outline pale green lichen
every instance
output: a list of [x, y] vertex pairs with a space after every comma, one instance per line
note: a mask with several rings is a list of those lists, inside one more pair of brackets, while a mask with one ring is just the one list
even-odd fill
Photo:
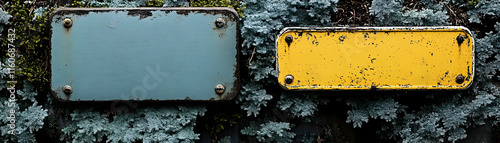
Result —
[[3, 25], [8, 24], [9, 24], [9, 20], [12, 16], [8, 14], [9, 13], [0, 8], [0, 37], [3, 29]]
[[118, 112], [117, 115], [113, 116], [111, 121], [104, 115], [90, 109], [80, 110], [76, 110], [71, 115], [72, 123], [62, 129], [64, 134], [61, 138], [62, 141], [81, 142], [90, 142], [103, 141], [104, 137], [106, 137], [108, 142], [135, 142], [139, 141], [144, 142], [161, 142], [165, 141], [170, 142], [193, 142], [199, 139], [199, 135], [193, 131], [197, 117], [199, 116], [203, 116], [206, 111], [205, 106], [173, 106], [175, 107], [147, 108], [137, 109], [136, 112]]
[[294, 138], [296, 133], [290, 132], [292, 126], [290, 123], [276, 122], [270, 121], [270, 122], [259, 124], [259, 122], [251, 122], [249, 126], [240, 131], [242, 132], [241, 133], [245, 135], [255, 136], [259, 142], [267, 142], [265, 143], [273, 142], [277, 142], [281, 143], [292, 142], [292, 138]]
[[318, 97], [318, 95], [312, 94], [302, 94], [290, 92], [282, 92], [281, 96], [281, 100], [276, 104], [276, 107], [280, 109], [280, 110], [288, 113], [292, 116], [296, 118], [304, 118], [306, 122], [310, 122], [311, 120], [309, 117], [313, 116], [318, 109], [319, 104], [320, 105], [325, 105], [328, 103], [328, 99], [327, 99], [323, 97]]
[[[389, 139], [394, 139], [403, 142], [442, 142], [449, 141], [454, 142], [463, 139], [467, 137], [466, 129], [476, 125], [483, 125], [488, 120], [492, 120], [494, 124], [498, 123], [500, 115], [500, 87], [497, 85], [499, 76], [498, 72], [500, 68], [500, 43], [499, 38], [500, 24], [495, 24], [496, 32], [487, 32], [486, 36], [482, 38], [470, 37], [475, 39], [476, 46], [476, 64], [475, 79], [470, 90], [444, 93], [440, 92], [423, 92], [425, 97], [429, 95], [440, 98], [430, 102], [420, 103], [418, 108], [415, 107], [411, 108], [397, 101], [406, 99], [399, 97], [410, 96], [401, 93], [386, 95], [366, 95], [376, 97], [369, 97], [347, 98], [346, 100], [351, 109], [348, 112], [347, 122], [352, 122], [354, 127], [361, 127], [363, 123], [367, 123], [372, 119], [383, 119], [378, 120], [381, 126], [378, 133]], [[378, 25], [402, 25], [406, 24], [413, 25], [446, 25], [447, 21], [438, 20], [437, 17], [442, 17], [443, 13], [439, 12], [419, 13], [427, 15], [419, 18], [413, 19], [405, 17], [405, 12], [401, 12], [401, 1], [387, 0], [375, 0], [370, 12], [376, 17], [376, 21]], [[492, 13], [483, 15], [471, 14], [470, 20], [481, 20], [488, 16], [500, 14], [497, 10], [490, 9], [482, 10], [471, 9], [469, 12], [476, 11], [487, 11]], [[439, 2], [433, 6], [433, 0], [426, 3], [429, 6], [441, 7]], [[475, 8], [485, 7], [480, 5]], [[401, 20], [409, 20], [409, 22], [405, 22]]]
[[243, 23], [241, 31], [243, 42], [243, 46], [242, 53], [247, 59], [243, 62], [249, 70], [250, 81], [244, 83], [242, 93], [238, 98], [238, 101], [242, 102], [241, 108], [248, 112], [248, 116], [252, 115], [257, 116], [262, 106], [267, 106], [267, 101], [274, 99], [263, 87], [276, 84], [276, 71], [274, 70], [275, 58], [275, 50], [274, 43], [275, 37], [282, 28], [289, 26], [326, 26], [331, 24], [330, 12], [337, 11], [336, 6], [337, 0], [328, 0], [324, 1], [310, 0], [306, 1], [292, 0], [281, 1], [277, 0], [265, 0], [261, 1], [253, 0], [249, 0], [244, 3], [245, 7]]
[[370, 9], [370, 14], [375, 16], [375, 21], [377, 25], [386, 26], [399, 26], [403, 25], [412, 26], [421, 26], [444, 25], [451, 25], [448, 21], [449, 16], [448, 16], [445, 8], [443, 3], [434, 4], [430, 2], [422, 1], [420, 2], [427, 6], [422, 9], [413, 9], [403, 8], [403, 0], [374, 0]]
[[[243, 67], [248, 68], [248, 73], [242, 73], [243, 86], [238, 100], [242, 109], [247, 112], [251, 124], [240, 131], [244, 135], [254, 137], [260, 142], [292, 142], [296, 136], [291, 121], [278, 121], [270, 111], [260, 111], [264, 108], [275, 108], [300, 120], [308, 118], [314, 119], [315, 112], [323, 112], [317, 107], [326, 104], [317, 92], [305, 92], [299, 93], [282, 91], [276, 83], [275, 58], [275, 37], [282, 28], [292, 26], [332, 26], [331, 13], [336, 11], [336, 0], [325, 1], [315, 0], [300, 1], [296, 0], [250, 0], [239, 3], [221, 0], [198, 4], [206, 6], [211, 4], [225, 6], [224, 4], [246, 7], [241, 27]], [[470, 90], [454, 92], [422, 92], [422, 96], [439, 96], [439, 99], [419, 104], [417, 108], [407, 104], [407, 93], [390, 93], [386, 95], [370, 92], [364, 92], [365, 96], [343, 96], [337, 98], [349, 107], [347, 121], [355, 127], [365, 127], [364, 124], [379, 124], [377, 131], [383, 137], [401, 142], [454, 142], [467, 137], [467, 128], [477, 125], [482, 125], [490, 120], [497, 124], [500, 120], [500, 93], [499, 88], [500, 72], [500, 24], [487, 25], [489, 27], [496, 27], [496, 30], [488, 29], [479, 32], [486, 33], [484, 37], [474, 37], [476, 41], [476, 78]], [[203, 116], [207, 109], [202, 106], [188, 106], [165, 106], [158, 109], [145, 107], [135, 109], [128, 113], [119, 112], [111, 118], [94, 110], [83, 108], [74, 111], [71, 115], [71, 122], [62, 128], [64, 141], [83, 142], [103, 141], [112, 142], [154, 142], [158, 141], [177, 142], [194, 142], [201, 136], [193, 131], [198, 116]], [[423, 7], [419, 9], [405, 8], [401, 0], [373, 0], [370, 12], [375, 18], [375, 24], [381, 26], [400, 25], [409, 26], [432, 25], [449, 25], [449, 14], [444, 5], [459, 5], [463, 0], [449, 0], [441, 1], [425, 0], [419, 1]], [[5, 135], [5, 128], [3, 128], [0, 140], [15, 142], [35, 142], [34, 133], [42, 128], [43, 120], [47, 115], [47, 110], [38, 104], [34, 97], [37, 93], [37, 87], [33, 88], [30, 82], [24, 81], [17, 86], [25, 88], [17, 91], [23, 106], [16, 108], [19, 112], [19, 136], [14, 137]], [[35, 8], [33, 13], [19, 11], [28, 7], [19, 3], [13, 3], [11, 10], [18, 11], [17, 18], [39, 21], [34, 26], [22, 21], [16, 25], [23, 32], [18, 35], [30, 41], [43, 40], [44, 36], [38, 37], [29, 35], [32, 29], [42, 34], [48, 30], [38, 24], [46, 23], [50, 9]], [[147, 0], [84, 0], [74, 5], [85, 7], [99, 7], [180, 6], [191, 6], [188, 0], [151, 1]], [[467, 11], [470, 22], [488, 24], [484, 21], [489, 19], [498, 20], [499, 10], [497, 1], [479, 1]], [[24, 75], [33, 81], [42, 75], [41, 68], [23, 69]], [[17, 44], [31, 49], [44, 49], [43, 42]], [[7, 24], [11, 16], [0, 10], [0, 26]], [[6, 84], [5, 80], [0, 80], [0, 92], [5, 92]], [[34, 62], [25, 67], [34, 67], [44, 63]], [[0, 115], [2, 128], [6, 125], [4, 116]], [[6, 108], [5, 98], [0, 98], [2, 108]], [[35, 61], [44, 55], [40, 56], [23, 61]], [[231, 137], [224, 137], [220, 142], [227, 142]], [[311, 141], [313, 137], [305, 137], [303, 141]]]

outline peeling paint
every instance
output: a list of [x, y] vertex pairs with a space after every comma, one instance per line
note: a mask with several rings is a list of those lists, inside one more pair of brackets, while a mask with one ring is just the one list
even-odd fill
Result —
[[153, 15], [151, 11], [135, 10], [129, 10], [127, 15], [135, 17], [139, 16], [140, 18], [139, 17], [140, 21], [142, 19], [144, 19]]

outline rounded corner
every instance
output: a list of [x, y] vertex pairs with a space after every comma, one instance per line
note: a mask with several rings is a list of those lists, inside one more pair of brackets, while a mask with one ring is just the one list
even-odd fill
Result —
[[222, 10], [226, 10], [233, 14], [237, 20], [240, 18], [238, 12], [233, 8], [228, 7], [224, 7], [223, 9], [222, 7]]
[[50, 90], [49, 94], [51, 94], [52, 98], [53, 98], [60, 102], [67, 102], [71, 100], [64, 99], [57, 95], [56, 91]]
[[285, 34], [293, 30], [296, 30], [296, 27], [284, 27], [279, 33], [277, 37], [278, 37], [276, 40], [280, 39], [278, 38]]
[[468, 82], [464, 84], [463, 83], [463, 87], [462, 85], [460, 89], [463, 90], [469, 89], [473, 84], [474, 82], [474, 76], [471, 76], [470, 80], [468, 80]]
[[[394, 87], [376, 87], [377, 90], [445, 90], [467, 89], [473, 85], [473, 79], [475, 67], [474, 68], [475, 62], [474, 60], [475, 56], [474, 50], [475, 44], [475, 40], [472, 34], [469, 29], [463, 26], [438, 26], [434, 27], [359, 27], [348, 29], [350, 28], [336, 27], [325, 27], [321, 28], [313, 27], [286, 27], [281, 30], [278, 35], [276, 39], [276, 68], [279, 76], [280, 68], [280, 63], [286, 63], [288, 62], [286, 58], [279, 58], [279, 56], [291, 56], [289, 55], [285, 55], [282, 48], [286, 48], [283, 35], [292, 34], [296, 34], [296, 32], [311, 31], [341, 31], [343, 32], [351, 30], [357, 30], [357, 32], [365, 32], [362, 30], [368, 30], [371, 32], [377, 32], [386, 30], [387, 31], [396, 31], [425, 32], [429, 31], [434, 32], [452, 32], [458, 34], [460, 33], [465, 36], [469, 36], [471, 46], [466, 48], [472, 48], [472, 54], [469, 54], [470, 49], [467, 50], [466, 60], [469, 61], [467, 65], [463, 64], [460, 66], [473, 66], [468, 70], [469, 78], [465, 83], [461, 84], [454, 83], [447, 83], [446, 85], [440, 86], [438, 85], [434, 86], [428, 83], [426, 83], [430, 85], [424, 86], [408, 85], [400, 86], [400, 88]], [[318, 87], [298, 86], [294, 85], [290, 86], [283, 81], [278, 81], [281, 87], [286, 90], [316, 90], [334, 90], [334, 88], [330, 86], [328, 87]], [[339, 90], [371, 90], [369, 89], [352, 87], [346, 86], [348, 87], [338, 87]], [[283, 73], [279, 79], [282, 80], [285, 75]], [[283, 68], [283, 72], [288, 72], [288, 69]], [[434, 55], [431, 52], [430, 56]], [[467, 77], [467, 74], [463, 75]], [[473, 60], [470, 62], [471, 58]], [[312, 41], [308, 41], [309, 43]], [[472, 57], [468, 56], [472, 55]], [[472, 76], [470, 75], [472, 72]]]
[[60, 15], [60, 13], [61, 13], [65, 10], [67, 9], [65, 8], [58, 8], [54, 10], [50, 13], [49, 19], [51, 23], [56, 15]]
[[288, 88], [288, 86], [283, 84], [282, 82], [279, 82], [280, 86], [283, 90], [290, 90], [292, 89]]

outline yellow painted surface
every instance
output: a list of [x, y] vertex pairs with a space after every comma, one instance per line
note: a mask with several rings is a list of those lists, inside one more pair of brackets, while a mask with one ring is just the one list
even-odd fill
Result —
[[[295, 90], [333, 90], [380, 89], [384, 90], [401, 89], [465, 89], [472, 83], [474, 72], [474, 41], [467, 28], [463, 27], [444, 27], [416, 28], [410, 29], [401, 27], [397, 28], [381, 27], [350, 29], [340, 28], [324, 28], [320, 29], [298, 28], [292, 28], [283, 29], [276, 42], [277, 51], [276, 55], [278, 76], [279, 82], [284, 89]], [[285, 79], [286, 75], [293, 75], [293, 80], [290, 84], [286, 84]], [[286, 35], [291, 35], [294, 39], [289, 45], [285, 40]], [[458, 44], [457, 39], [460, 34], [465, 36], [463, 43]], [[461, 74], [464, 78], [463, 83], [457, 83], [456, 78]]]

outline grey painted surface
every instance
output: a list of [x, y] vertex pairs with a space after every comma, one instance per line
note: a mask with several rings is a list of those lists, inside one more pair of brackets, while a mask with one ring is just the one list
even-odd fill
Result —
[[[238, 71], [237, 60], [238, 56], [237, 39], [237, 15], [232, 9], [218, 8], [159, 8], [153, 9], [147, 8], [135, 9], [58, 9], [52, 14], [51, 55], [51, 64], [52, 70], [51, 87], [57, 97], [64, 100], [78, 101], [135, 100], [184, 100], [188, 98], [192, 100], [225, 100], [230, 99], [238, 93]], [[227, 88], [222, 96], [215, 94], [214, 89], [217, 84], [222, 84]], [[223, 28], [216, 28], [215, 22], [217, 18], [224, 18], [227, 23]], [[72, 86], [73, 92], [68, 97], [60, 89], [66, 85]], [[74, 24], [69, 28], [65, 28], [62, 21], [67, 18], [71, 19]]]

